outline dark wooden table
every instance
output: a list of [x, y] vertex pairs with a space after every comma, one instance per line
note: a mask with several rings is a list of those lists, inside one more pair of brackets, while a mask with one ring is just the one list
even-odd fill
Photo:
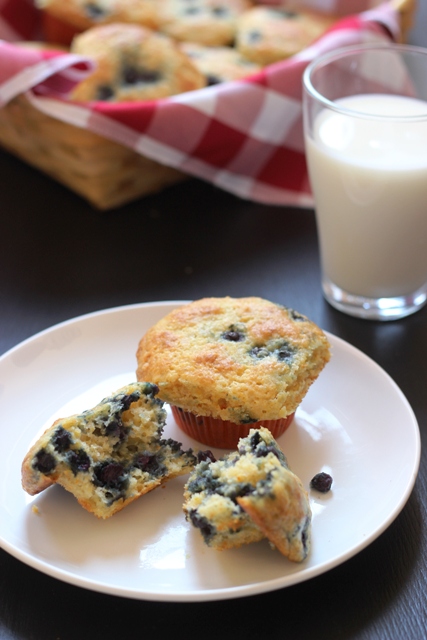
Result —
[[[320, 288], [316, 229], [313, 211], [271, 207], [245, 202], [197, 180], [191, 180], [166, 191], [108, 213], [95, 212], [85, 201], [10, 155], [0, 151], [1, 200], [0, 211], [0, 354], [37, 332], [59, 322], [92, 311], [131, 303], [228, 295], [235, 296], [258, 295], [290, 306], [306, 314], [323, 328], [351, 343], [379, 363], [396, 381], [414, 409], [424, 442], [427, 435], [427, 308], [401, 321], [386, 323], [363, 321], [339, 313], [323, 300]], [[176, 637], [176, 633], [205, 640], [216, 638], [363, 639], [395, 638], [416, 639], [426, 637], [427, 549], [427, 460], [423, 452], [419, 475], [410, 499], [398, 517], [382, 535], [361, 553], [334, 569], [312, 580], [267, 594], [222, 601], [191, 603], [171, 603], [131, 600], [74, 587], [35, 571], [0, 549], [0, 640], [60, 640]], [[427, 11], [421, 5], [410, 42], [426, 44]], [[19, 429], [19, 407], [14, 425], [1, 423], [1, 429]]]

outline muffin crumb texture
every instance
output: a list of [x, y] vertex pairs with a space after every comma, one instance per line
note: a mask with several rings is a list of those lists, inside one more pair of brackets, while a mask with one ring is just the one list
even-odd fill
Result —
[[183, 451], [179, 442], [161, 437], [166, 420], [166, 412], [161, 401], [156, 397], [157, 387], [150, 383], [141, 382], [130, 384], [120, 389], [114, 395], [105, 398], [95, 407], [80, 414], [55, 421], [29, 450], [22, 464], [22, 486], [27, 493], [34, 496], [56, 482], [72, 493], [84, 508], [100, 518], [108, 518], [134, 500], [169, 480], [192, 470], [197, 462], [197, 458], [191, 449]]
[[160, 398], [164, 401], [200, 416], [209, 416], [239, 424], [244, 424], [287, 417], [295, 411], [310, 387], [330, 358], [330, 346], [325, 334], [310, 320], [296, 311], [258, 297], [226, 298], [205, 298], [175, 309], [162, 319], [141, 338], [137, 353], [137, 380], [150, 379], [158, 385]]
[[206, 460], [199, 463], [191, 474], [185, 487], [183, 508], [186, 518], [200, 533], [207, 546], [217, 550], [231, 549], [267, 538], [271, 545], [291, 561], [300, 562], [306, 558], [310, 550], [311, 540], [311, 511], [307, 494], [299, 478], [289, 470], [286, 458], [275, 440], [267, 429], [251, 429], [249, 436], [240, 440], [237, 450], [216, 461]]

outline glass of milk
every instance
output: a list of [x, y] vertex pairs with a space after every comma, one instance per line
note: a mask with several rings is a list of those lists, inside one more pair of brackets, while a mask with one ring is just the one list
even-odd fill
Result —
[[339, 310], [357, 317], [378, 320], [394, 320], [415, 312], [425, 304], [427, 299], [427, 49], [405, 45], [370, 44], [341, 49], [318, 58], [307, 67], [303, 79], [304, 134], [309, 176], [314, 198], [320, 250], [323, 293], [328, 302]]

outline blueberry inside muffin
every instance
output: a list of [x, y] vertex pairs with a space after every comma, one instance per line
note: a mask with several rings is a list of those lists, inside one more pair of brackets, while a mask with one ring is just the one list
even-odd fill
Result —
[[216, 461], [206, 460], [199, 463], [191, 474], [185, 487], [183, 508], [187, 519], [200, 533], [207, 546], [219, 550], [234, 548], [266, 538], [276, 548], [291, 561], [299, 562], [305, 559], [309, 553], [311, 536], [311, 512], [307, 493], [298, 477], [290, 471], [285, 456], [269, 431], [263, 428], [251, 430], [248, 436], [240, 440], [237, 450]]
[[56, 421], [31, 448], [24, 460], [22, 467], [22, 482], [24, 490], [33, 496], [56, 482], [72, 493], [83, 507], [101, 518], [109, 517], [140, 496], [175, 477], [189, 472], [197, 462], [197, 458], [191, 449], [183, 451], [180, 443], [162, 436], [166, 418], [166, 413], [163, 404], [156, 396], [158, 389], [153, 383], [140, 382], [131, 384], [118, 390], [114, 395], [105, 398], [95, 407], [80, 414]]

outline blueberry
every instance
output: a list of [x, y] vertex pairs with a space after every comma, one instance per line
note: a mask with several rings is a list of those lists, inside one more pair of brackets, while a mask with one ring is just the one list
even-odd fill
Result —
[[139, 393], [135, 391], [136, 392], [134, 392], [130, 394], [126, 394], [120, 399], [120, 403], [122, 408], [122, 411], [128, 410], [132, 403], [137, 401], [140, 398]]
[[154, 383], [147, 382], [144, 389], [144, 394], [148, 396], [153, 396], [157, 395], [159, 391], [159, 387]]
[[128, 66], [124, 68], [123, 73], [123, 83], [129, 85], [133, 85], [141, 83], [153, 83], [157, 82], [161, 79], [161, 75], [158, 71], [145, 69]]
[[[285, 456], [279, 448], [273, 444], [267, 444], [262, 438], [259, 431], [255, 431], [255, 433], [251, 436], [250, 441], [251, 452], [257, 457], [266, 457], [269, 453], [273, 453], [279, 460], [283, 466], [287, 467], [287, 461]], [[243, 450], [239, 450], [239, 453], [243, 454], [246, 452]]]
[[127, 431], [122, 422], [119, 418], [113, 418], [105, 424], [105, 432], [107, 436], [116, 437], [121, 441], [125, 438]]
[[259, 431], [256, 431], [251, 437], [250, 441], [250, 445], [252, 449], [253, 452], [255, 452], [257, 446], [261, 441], [262, 440]]
[[113, 489], [121, 491], [127, 485], [127, 479], [125, 476], [125, 469], [122, 464], [112, 461], [107, 461], [98, 464], [94, 469], [94, 477], [93, 481], [97, 486], [101, 486], [108, 489]]
[[221, 334], [221, 337], [226, 340], [233, 342], [239, 342], [244, 340], [245, 338], [243, 331], [239, 330], [235, 325], [231, 325], [228, 330], [227, 330]]
[[189, 493], [200, 493], [204, 491], [208, 493], [216, 493], [220, 488], [220, 483], [218, 479], [213, 477], [210, 467], [210, 461], [202, 461], [198, 469], [198, 473], [191, 478], [188, 487]]
[[56, 466], [56, 462], [54, 456], [48, 453], [45, 449], [40, 449], [34, 457], [32, 465], [35, 469], [42, 473], [47, 474], [53, 471]]
[[167, 472], [165, 465], [160, 462], [157, 456], [153, 453], [148, 451], [143, 452], [138, 454], [134, 461], [134, 466], [145, 472], [146, 472], [154, 476], [158, 476], [165, 475]]
[[100, 101], [106, 101], [112, 99], [114, 96], [114, 92], [113, 88], [108, 85], [102, 85], [97, 88], [96, 99]]
[[261, 359], [265, 357], [267, 357], [272, 354], [271, 353], [266, 347], [259, 346], [255, 346], [249, 351], [249, 355], [257, 359]]
[[205, 450], [203, 451], [198, 451], [197, 455], [197, 459], [198, 463], [202, 462], [203, 461], [209, 461], [214, 462], [217, 460], [211, 450]]
[[85, 4], [84, 9], [86, 13], [91, 19], [96, 20], [102, 18], [105, 14], [105, 13], [104, 9], [97, 4], [92, 2]]
[[213, 7], [212, 10], [213, 15], [217, 17], [222, 17], [226, 16], [228, 12], [226, 7], [222, 6], [216, 6], [218, 7]]
[[70, 450], [67, 454], [66, 458], [69, 465], [75, 476], [79, 472], [86, 472], [89, 470], [91, 463], [90, 457], [81, 448], [76, 450]]
[[233, 488], [233, 489], [227, 492], [224, 492], [227, 497], [235, 503], [237, 503], [237, 497], [243, 497], [249, 495], [255, 491], [255, 488], [251, 484], [247, 483], [237, 483]]
[[59, 426], [55, 431], [52, 437], [52, 443], [54, 448], [57, 452], [62, 453], [68, 450], [72, 442], [72, 438], [70, 433], [61, 426]]
[[214, 536], [216, 530], [214, 526], [210, 524], [206, 518], [202, 516], [200, 516], [196, 510], [190, 510], [189, 515], [190, 519], [194, 527], [199, 528], [206, 542]]
[[263, 442], [259, 444], [259, 445], [256, 449], [255, 453], [256, 457], [266, 457], [269, 453], [273, 453], [276, 457], [280, 459], [279, 453], [277, 449], [274, 445], [268, 445], [264, 442]]
[[291, 318], [292, 319], [296, 321], [303, 321], [307, 319], [304, 316], [293, 309], [288, 309], [288, 312]]
[[309, 536], [308, 532], [310, 524], [310, 518], [306, 517], [302, 530], [301, 535], [301, 540], [303, 547], [304, 551], [304, 555], [306, 556], [308, 552], [308, 548]]
[[[181, 447], [182, 447], [181, 443], [171, 438], [167, 438], [169, 439], [162, 439], [160, 442], [161, 446], [166, 446], [170, 448], [173, 453], [176, 453], [181, 452]], [[191, 454], [191, 449], [190, 452]]]
[[331, 488], [333, 480], [331, 476], [324, 472], [320, 472], [314, 476], [310, 482], [310, 488], [311, 488], [323, 493], [327, 493]]
[[279, 348], [275, 350], [275, 352], [276, 356], [279, 361], [284, 361], [289, 362], [293, 358], [295, 353], [295, 349], [288, 343], [283, 343]]
[[297, 13], [285, 10], [281, 10], [277, 12], [281, 14], [279, 15], [284, 18], [291, 19], [292, 19], [296, 18], [298, 14]]
[[253, 30], [248, 33], [247, 38], [248, 42], [251, 44], [255, 44], [264, 38], [261, 32], [257, 30]]
[[212, 74], [207, 74], [206, 78], [208, 87], [209, 86], [213, 86], [221, 83], [222, 81], [219, 77]]

